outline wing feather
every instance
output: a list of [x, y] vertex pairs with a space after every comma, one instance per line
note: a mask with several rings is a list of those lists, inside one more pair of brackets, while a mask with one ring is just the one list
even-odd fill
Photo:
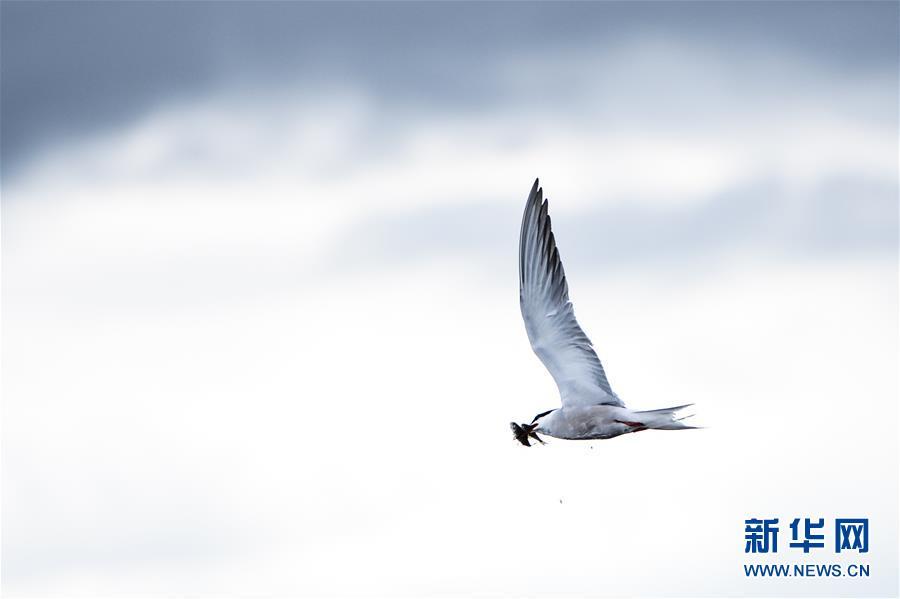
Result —
[[602, 365], [588, 338], [577, 322], [568, 294], [568, 287], [563, 267], [552, 231], [547, 202], [536, 179], [524, 211], [520, 235], [519, 259], [520, 291], [520, 306], [526, 329], [533, 350], [551, 374], [558, 386], [563, 406], [606, 404], [623, 405], [611, 388]]

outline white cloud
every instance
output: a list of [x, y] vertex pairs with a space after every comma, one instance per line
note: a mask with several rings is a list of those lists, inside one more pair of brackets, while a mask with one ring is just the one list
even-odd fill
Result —
[[[885, 332], [896, 319], [890, 263], [820, 266], [799, 263], [773, 266], [738, 260], [741, 277], [725, 273], [686, 285], [654, 284], [644, 272], [597, 279], [572, 271], [578, 314], [604, 356], [613, 384], [632, 406], [646, 408], [694, 400], [706, 431], [649, 434], [586, 446], [553, 442], [550, 448], [524, 450], [510, 440], [505, 422], [528, 417], [556, 401], [552, 382], [528, 349], [514, 305], [514, 280], [492, 285], [467, 283], [465, 269], [391, 270], [336, 280], [278, 302], [126, 318], [72, 313], [59, 288], [58, 310], [17, 308], [5, 334], [15, 352], [6, 361], [6, 509], [18, 515], [3, 532], [18, 556], [33, 556], [31, 576], [10, 578], [11, 589], [47, 593], [54, 581], [66, 580], [65, 594], [110, 594], [137, 588], [155, 592], [334, 594], [377, 592], [416, 595], [492, 590], [499, 593], [657, 593], [696, 588], [696, 562], [703, 561], [710, 594], [754, 590], [739, 574], [742, 519], [752, 512], [812, 511], [835, 516], [864, 509], [888, 539], [896, 526], [891, 490], [860, 500], [859, 491], [883, 486], [894, 458], [896, 340]], [[885, 591], [896, 548], [881, 542], [873, 555], [872, 593]], [[666, 587], [641, 575], [647, 562], [666, 569]]]

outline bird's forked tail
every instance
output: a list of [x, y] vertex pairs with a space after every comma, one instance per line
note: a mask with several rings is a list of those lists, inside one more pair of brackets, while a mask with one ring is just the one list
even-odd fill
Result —
[[683, 405], [667, 408], [645, 411], [638, 411], [634, 414], [641, 416], [640, 420], [647, 428], [659, 430], [672, 430], [693, 429], [702, 428], [685, 424], [682, 421], [687, 418], [694, 416], [694, 414], [690, 414], [685, 416], [676, 417], [676, 413], [685, 408], [694, 404], [685, 404]]

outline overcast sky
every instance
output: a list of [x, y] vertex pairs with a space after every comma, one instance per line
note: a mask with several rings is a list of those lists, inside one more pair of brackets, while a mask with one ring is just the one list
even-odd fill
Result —
[[[898, 4], [893, 2], [711, 3], [120, 3], [2, 2], [2, 59], [3, 592], [11, 596], [430, 595], [889, 595], [897, 593], [898, 203]], [[555, 385], [528, 347], [517, 304], [516, 241], [525, 197], [535, 176], [542, 178], [578, 318], [597, 348], [615, 390], [631, 408], [648, 409], [694, 402], [703, 431], [642, 433], [605, 442], [519, 446], [506, 426], [558, 405]], [[870, 579], [751, 580], [742, 574], [745, 517], [870, 517], [872, 546], [867, 556], [783, 553], [759, 563], [871, 563]]]

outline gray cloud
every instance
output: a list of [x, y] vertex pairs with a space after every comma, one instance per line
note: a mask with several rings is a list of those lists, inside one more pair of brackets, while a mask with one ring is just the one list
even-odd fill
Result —
[[[895, 72], [898, 12], [896, 3], [610, 3], [436, 4], [276, 3], [108, 3], [4, 2], [2, 6], [2, 146], [4, 179], [47, 144], [123, 124], [157, 105], [217, 90], [253, 90], [256, 86], [289, 84], [306, 89], [328, 83], [352, 81], [381, 102], [409, 106], [425, 105], [451, 111], [519, 101], [519, 87], [508, 85], [491, 67], [509, 57], [585, 47], [605, 48], [637, 35], [659, 35], [702, 43], [739, 56], [787, 49], [836, 73]], [[566, 90], [545, 89], [535, 80], [535, 93], [565, 102]]]

